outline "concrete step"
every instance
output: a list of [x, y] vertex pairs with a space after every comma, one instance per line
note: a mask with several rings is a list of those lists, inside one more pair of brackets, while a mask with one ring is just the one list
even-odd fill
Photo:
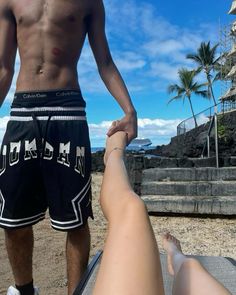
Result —
[[236, 167], [224, 168], [218, 168], [206, 167], [204, 168], [158, 168], [148, 169], [143, 171], [142, 178], [144, 182], [151, 181], [215, 181], [217, 180], [236, 181]]
[[170, 196], [148, 195], [143, 195], [142, 198], [146, 205], [149, 212], [158, 213], [164, 213], [187, 214], [225, 215], [229, 216], [236, 215], [236, 196], [200, 196], [196, 197], [192, 196]]
[[164, 182], [160, 182], [155, 181], [151, 182], [142, 182], [141, 195], [168, 195], [191, 196], [232, 196], [236, 195], [236, 181], [215, 181], [207, 182], [203, 181], [181, 182], [170, 182], [168, 181]]
[[[187, 168], [196, 167], [194, 168], [201, 167], [216, 167], [216, 159], [215, 157], [211, 158], [175, 158], [177, 157], [172, 158], [156, 156], [151, 154], [146, 154], [144, 158], [145, 166], [147, 168], [153, 168], [157, 167], [162, 168], [178, 168], [176, 167], [183, 168]], [[224, 159], [219, 159], [220, 165], [221, 166], [223, 166], [224, 161], [222, 160]], [[227, 162], [227, 166], [231, 166], [231, 164], [229, 160]]]

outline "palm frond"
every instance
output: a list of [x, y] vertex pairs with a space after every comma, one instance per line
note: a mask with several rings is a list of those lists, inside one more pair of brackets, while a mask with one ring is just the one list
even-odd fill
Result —
[[201, 42], [201, 43], [196, 53], [188, 54], [187, 57], [188, 59], [192, 59], [193, 60], [198, 64], [205, 68], [208, 67], [210, 72], [212, 66], [220, 59], [220, 57], [216, 58], [216, 52], [219, 45], [219, 44], [214, 45], [211, 49], [210, 41], [206, 42]]
[[225, 77], [222, 77], [222, 73], [220, 72], [218, 72], [215, 76], [212, 81], [213, 82], [220, 80]]
[[206, 83], [199, 84], [198, 82], [194, 82], [192, 85], [191, 89], [193, 90], [191, 91], [196, 91], [206, 86], [208, 86], [208, 85], [207, 81]]
[[172, 97], [168, 102], [168, 104], [175, 100], [177, 100], [182, 99], [184, 104], [184, 102], [187, 97], [190, 103], [192, 113], [194, 114], [192, 106], [191, 97], [192, 93], [202, 97], [206, 98], [209, 96], [209, 92], [205, 89], [202, 88], [208, 86], [208, 83], [203, 83], [199, 84], [195, 79], [198, 74], [199, 74], [199, 70], [190, 70], [186, 68], [180, 68], [178, 72], [179, 80], [179, 84], [173, 84], [169, 85], [168, 90], [169, 93], [176, 93], [176, 96]]
[[191, 53], [193, 54], [187, 54], [186, 57], [187, 59], [191, 59], [195, 61], [197, 64], [202, 65], [202, 61], [200, 57], [199, 58], [198, 54]]
[[195, 94], [204, 98], [210, 99], [212, 97], [209, 95], [209, 91], [205, 90], [199, 90], [194, 92]]
[[186, 90], [191, 88], [193, 83], [193, 81], [195, 77], [197, 74], [198, 73], [194, 70], [189, 70], [185, 68], [181, 68], [178, 72], [180, 81], [181, 83], [182, 88], [184, 88]]
[[171, 84], [173, 85], [169, 85], [167, 89], [168, 93], [170, 94], [174, 92], [177, 92], [178, 93], [180, 88], [179, 85], [175, 84]]
[[196, 74], [196, 75], [200, 74], [203, 69], [202, 65], [201, 67], [200, 65], [198, 68], [194, 70]]
[[216, 58], [215, 55], [216, 57], [216, 52], [219, 45], [218, 42], [217, 44], [213, 46], [210, 50], [210, 57], [213, 65], [214, 64], [215, 64], [220, 57]]
[[172, 101], [180, 99], [184, 98], [183, 97], [182, 95], [176, 95], [176, 96], [171, 98], [167, 103], [169, 105]]

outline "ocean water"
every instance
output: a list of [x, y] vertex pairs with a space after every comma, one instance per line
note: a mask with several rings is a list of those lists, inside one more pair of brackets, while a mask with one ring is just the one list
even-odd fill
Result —
[[91, 152], [94, 153], [98, 152], [99, 151], [103, 151], [104, 149], [104, 147], [91, 147]]
[[[141, 148], [137, 146], [138, 147], [132, 146], [129, 147], [128, 145], [127, 150], [132, 151], [137, 151], [135, 152], [141, 151], [145, 151], [153, 149], [155, 149], [155, 146], [153, 146], [141, 147]], [[103, 151], [104, 149], [104, 147], [92, 147], [91, 149], [92, 153], [95, 153], [99, 151]]]

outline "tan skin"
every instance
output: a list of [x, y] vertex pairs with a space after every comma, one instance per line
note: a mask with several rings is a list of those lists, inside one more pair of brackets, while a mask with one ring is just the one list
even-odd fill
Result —
[[[108, 131], [108, 137], [120, 130], [127, 132], [129, 143], [137, 134], [137, 116], [124, 82], [112, 59], [105, 34], [105, 14], [102, 0], [14, 0], [0, 0], [0, 104], [1, 106], [10, 88], [14, 72], [14, 66], [17, 47], [22, 61], [17, 81], [16, 91], [25, 91], [63, 89], [80, 89], [77, 71], [77, 64], [87, 34], [96, 61], [99, 73], [107, 88], [120, 105], [124, 112], [124, 117]], [[33, 241], [32, 228], [26, 228], [19, 230], [5, 231], [7, 249], [15, 280], [18, 285], [23, 285], [32, 280], [32, 262], [30, 258], [33, 247]], [[68, 283], [68, 294], [72, 294], [87, 263], [90, 241], [88, 225], [84, 228], [75, 230], [68, 233], [67, 238], [67, 261]]]

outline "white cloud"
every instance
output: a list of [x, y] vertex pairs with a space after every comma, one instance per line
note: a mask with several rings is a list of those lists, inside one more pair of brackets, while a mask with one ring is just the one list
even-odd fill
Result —
[[159, 78], [160, 78], [171, 81], [176, 81], [178, 76], [178, 71], [180, 67], [180, 65], [172, 65], [168, 63], [164, 62], [152, 62], [150, 66], [151, 68], [149, 74], [154, 77]]
[[135, 4], [139, 6], [139, 12], [140, 17], [138, 19], [141, 25], [142, 32], [143, 32], [150, 38], [154, 39], [163, 40], [167, 38], [171, 38], [171, 37], [176, 35], [178, 31], [178, 27], [161, 17], [154, 6], [145, 2], [137, 3]]
[[79, 72], [81, 76], [86, 76], [88, 73], [95, 72], [97, 68], [93, 54], [88, 44], [88, 42], [85, 42], [79, 62], [78, 67], [78, 72]]
[[165, 40], [161, 42], [160, 42], [157, 40], [153, 40], [149, 42], [144, 45], [144, 49], [146, 49], [148, 53], [152, 54], [154, 56], [166, 55], [167, 56], [172, 53], [177, 51], [185, 49], [184, 44], [177, 40], [171, 39], [168, 40]]
[[[138, 121], [138, 136], [142, 138], [150, 138], [154, 145], [170, 143], [169, 142], [171, 138], [176, 135], [177, 126], [181, 121], [180, 119], [170, 120], [159, 119], [140, 118]], [[107, 130], [111, 125], [112, 121], [104, 121], [98, 124], [89, 124], [90, 136], [92, 142], [92, 146], [104, 146], [106, 135]]]
[[114, 56], [114, 59], [118, 67], [121, 72], [126, 71], [130, 72], [138, 69], [142, 69], [146, 64], [146, 61], [139, 55], [133, 52], [128, 52], [130, 51], [121, 53], [119, 53]]
[[172, 137], [176, 135], [177, 125], [182, 121], [178, 119], [172, 120], [156, 119], [150, 120], [152, 119], [140, 119], [138, 120], [139, 132], [139, 137], [151, 139], [154, 145], [161, 144], [168, 144], [171, 138]]
[[[84, 88], [86, 93], [106, 93], [107, 89], [101, 79], [97, 70], [97, 66], [91, 50], [87, 42], [86, 42], [82, 52], [80, 60], [78, 66], [79, 80], [83, 91]], [[140, 54], [130, 51], [119, 51], [115, 50], [113, 54], [113, 58], [120, 71], [127, 74], [131, 73], [136, 70], [140, 70], [146, 65], [146, 61], [142, 57]], [[135, 92], [139, 91], [143, 88], [131, 80], [129, 84], [133, 85], [129, 87], [129, 90]]]

